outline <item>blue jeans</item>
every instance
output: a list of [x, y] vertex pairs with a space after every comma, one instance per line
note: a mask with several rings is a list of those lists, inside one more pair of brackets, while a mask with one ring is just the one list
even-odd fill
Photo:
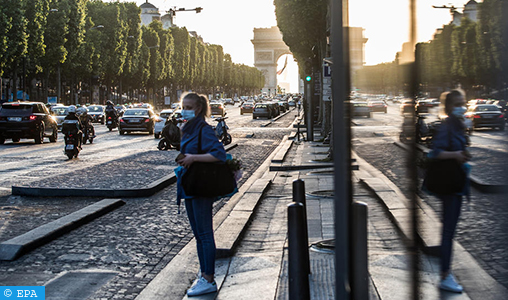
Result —
[[207, 275], [213, 275], [215, 268], [215, 262], [216, 248], [214, 238], [212, 208], [214, 199], [201, 197], [196, 197], [194, 198], [185, 200], [185, 205], [190, 224], [194, 234], [197, 244], [197, 250], [201, 272]]
[[461, 211], [462, 199], [462, 195], [438, 195], [443, 205], [443, 226], [441, 248], [441, 270], [443, 273], [449, 271], [451, 262], [452, 250], [453, 239], [455, 234], [456, 228]]

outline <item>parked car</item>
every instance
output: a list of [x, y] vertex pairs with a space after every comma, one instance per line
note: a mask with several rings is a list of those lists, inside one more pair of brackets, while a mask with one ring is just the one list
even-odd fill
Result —
[[105, 123], [105, 111], [104, 106], [100, 105], [92, 105], [87, 108], [88, 110], [88, 116], [89, 114], [92, 118], [92, 122], [95, 123], [100, 123], [104, 125]]
[[267, 103], [259, 103], [255, 105], [252, 113], [253, 115], [253, 119], [257, 119], [259, 117], [266, 117], [267, 119], [271, 119], [273, 115], [272, 109], [271, 109], [269, 104]]
[[0, 112], [0, 144], [4, 144], [6, 139], [12, 139], [13, 142], [19, 142], [21, 138], [34, 139], [36, 144], [42, 144], [44, 137], [48, 137], [51, 142], [56, 142], [58, 135], [58, 126], [55, 119], [44, 104], [40, 102], [10, 102], [6, 103], [3, 103]]
[[483, 127], [499, 128], [499, 130], [505, 130], [505, 117], [498, 105], [488, 104], [481, 104], [469, 107], [465, 115], [466, 118], [472, 121], [473, 129]]
[[282, 112], [285, 112], [289, 110], [289, 105], [287, 101], [279, 101], [278, 104]]
[[141, 108], [134, 108], [125, 110], [123, 117], [120, 118], [119, 123], [119, 130], [120, 136], [127, 132], [142, 131], [148, 132], [150, 134], [154, 134], [154, 128], [156, 121], [156, 115], [151, 109]]
[[368, 103], [369, 109], [370, 107], [371, 112], [382, 112], [387, 113], [387, 104], [383, 101], [379, 101], [375, 100], [377, 101], [369, 101]]
[[219, 115], [223, 117], [226, 115], [225, 109], [223, 104], [221, 103], [210, 103], [211, 115]]
[[269, 107], [272, 111], [272, 117], [276, 117], [276, 116], [280, 115], [280, 110], [278, 104], [275, 102], [268, 102]]
[[363, 101], [351, 101], [353, 116], [364, 116], [368, 118], [371, 118], [371, 111], [369, 107], [367, 102]]
[[61, 130], [62, 124], [64, 120], [68, 113], [67, 112], [68, 106], [52, 106], [50, 109], [52, 114], [55, 119], [56, 120], [58, 129]]
[[245, 113], [251, 113], [253, 112], [254, 104], [253, 102], [246, 102], [242, 104], [240, 108], [240, 114], [243, 115]]

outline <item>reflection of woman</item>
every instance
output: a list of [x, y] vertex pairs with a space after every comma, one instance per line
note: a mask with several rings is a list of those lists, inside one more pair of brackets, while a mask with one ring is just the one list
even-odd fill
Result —
[[[436, 133], [433, 138], [433, 149], [429, 157], [440, 160], [449, 159], [454, 159], [459, 162], [466, 172], [468, 171], [466, 162], [471, 158], [466, 150], [467, 142], [465, 133], [464, 114], [466, 112], [465, 103], [465, 96], [460, 92], [455, 90], [446, 94], [445, 105], [445, 111], [448, 116], [443, 122]], [[463, 192], [455, 194], [445, 195], [437, 195], [442, 202], [443, 206], [443, 227], [441, 249], [441, 279], [440, 288], [444, 290], [461, 293], [463, 289], [457, 282], [450, 270], [452, 251], [452, 245], [457, 223], [460, 215], [462, 202], [462, 196], [468, 192], [468, 183], [464, 188]]]
[[[226, 161], [226, 153], [222, 144], [217, 138], [211, 126], [206, 123], [205, 116], [209, 116], [209, 104], [206, 96], [193, 93], [188, 93], [182, 97], [182, 118], [188, 122], [182, 127], [181, 154], [176, 161], [182, 166], [187, 169], [195, 162], [209, 162]], [[212, 205], [215, 198], [197, 197], [185, 197], [184, 194], [186, 211], [197, 243], [197, 249], [201, 272], [201, 276], [197, 279], [187, 292], [187, 296], [195, 296], [218, 291], [214, 280], [215, 260], [215, 255], [216, 251], [213, 230]], [[183, 190], [180, 182], [178, 188], [181, 194]]]

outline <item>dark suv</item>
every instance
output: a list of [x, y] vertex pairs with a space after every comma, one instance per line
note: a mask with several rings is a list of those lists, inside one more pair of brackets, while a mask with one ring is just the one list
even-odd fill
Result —
[[4, 144], [6, 139], [10, 138], [14, 142], [19, 142], [21, 138], [34, 139], [36, 144], [43, 144], [43, 137], [49, 137], [50, 142], [56, 142], [58, 135], [58, 129], [56, 120], [52, 116], [44, 104], [39, 102], [9, 102], [7, 103], [3, 103], [0, 112], [0, 144]]

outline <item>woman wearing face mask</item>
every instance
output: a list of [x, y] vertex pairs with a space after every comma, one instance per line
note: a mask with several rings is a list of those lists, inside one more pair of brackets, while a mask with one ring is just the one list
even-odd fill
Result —
[[[448, 116], [442, 123], [433, 137], [433, 148], [428, 157], [440, 160], [453, 159], [460, 163], [466, 174], [468, 174], [470, 167], [467, 163], [470, 159], [470, 155], [467, 151], [466, 127], [464, 123], [464, 113], [466, 112], [464, 95], [460, 91], [454, 90], [446, 94], [445, 103], [445, 111]], [[450, 270], [453, 239], [460, 214], [463, 196], [468, 195], [469, 189], [468, 179], [466, 179], [466, 185], [461, 193], [446, 195], [435, 195], [442, 201], [443, 207], [443, 227], [441, 247], [441, 279], [440, 288], [444, 290], [458, 293], [462, 292], [463, 286], [459, 285]]]
[[[183, 96], [182, 101], [182, 118], [187, 121], [182, 128], [181, 153], [177, 159], [177, 163], [187, 169], [195, 162], [211, 162], [226, 161], [226, 153], [222, 143], [218, 140], [212, 127], [205, 121], [205, 117], [210, 115], [209, 104], [206, 96], [195, 93], [188, 93]], [[214, 199], [203, 197], [189, 197], [185, 196], [180, 182], [178, 180], [178, 189], [179, 197], [185, 198], [185, 205], [190, 224], [194, 234], [197, 244], [197, 249], [200, 266], [201, 274], [191, 287], [187, 292], [187, 296], [195, 296], [215, 292], [218, 290], [214, 280], [215, 260], [215, 255], [216, 251], [213, 230], [212, 206]]]

